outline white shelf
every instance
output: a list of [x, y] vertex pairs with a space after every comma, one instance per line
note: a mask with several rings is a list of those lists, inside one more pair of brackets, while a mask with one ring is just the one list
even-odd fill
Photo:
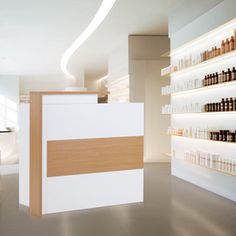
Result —
[[236, 176], [236, 172], [234, 175], [234, 173], [221, 170], [215, 169], [216, 168], [212, 168], [205, 166], [204, 166], [190, 162], [177, 158], [174, 158], [174, 159], [182, 162], [186, 164], [187, 164], [201, 168], [209, 170], [218, 172], [232, 176]]
[[172, 93], [168, 94], [164, 94], [163, 96], [175, 96], [188, 94], [200, 92], [204, 92], [210, 90], [216, 89], [219, 88], [223, 88], [236, 85], [236, 80], [234, 80], [234, 81], [222, 83], [217, 84], [208, 86], [206, 86], [194, 89], [186, 90]]
[[161, 75], [161, 78], [166, 79], [170, 78], [171, 74], [172, 73], [167, 73], [169, 74]]
[[233, 145], [231, 144], [235, 145], [236, 143], [236, 142], [232, 142], [218, 141], [208, 139], [204, 139], [189, 137], [175, 135], [171, 135], [169, 136], [185, 139], [191, 139], [203, 141], [209, 142], [220, 143], [230, 144]]
[[224, 112], [197, 112], [181, 113], [177, 113], [165, 114], [161, 114], [164, 115], [226, 115], [224, 114], [236, 115], [236, 111], [226, 111]]

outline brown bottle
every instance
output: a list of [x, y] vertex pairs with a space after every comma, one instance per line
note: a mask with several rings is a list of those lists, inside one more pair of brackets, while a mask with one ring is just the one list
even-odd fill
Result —
[[230, 50], [230, 43], [228, 38], [226, 39], [225, 48], [225, 53], [229, 52]]
[[227, 136], [230, 131], [228, 130], [224, 130], [224, 132], [223, 141], [227, 141]]
[[227, 77], [227, 82], [231, 81], [232, 79], [232, 74], [230, 68], [228, 68]]
[[229, 102], [228, 98], [226, 98], [225, 105], [225, 111], [229, 111]]
[[202, 86], [204, 87], [206, 83], [206, 75], [202, 81]]
[[218, 51], [216, 45], [214, 49], [215, 56], [218, 56]]
[[229, 111], [233, 111], [233, 106], [234, 102], [232, 96], [229, 101]]
[[206, 59], [206, 52], [204, 51], [202, 55], [202, 58], [204, 62]]
[[221, 47], [221, 54], [224, 54], [225, 52], [225, 44], [224, 40], [222, 40]]
[[209, 75], [207, 75], [206, 80], [206, 86], [210, 85], [209, 84]]
[[212, 49], [212, 57], [215, 57], [216, 56], [215, 52], [215, 48], [213, 46]]
[[221, 130], [219, 132], [219, 141], [223, 141], [223, 138], [224, 132], [225, 131]]
[[230, 51], [236, 50], [235, 49], [235, 40], [233, 36], [231, 36], [230, 43]]
[[236, 97], [234, 97], [233, 106], [233, 111], [236, 111]]
[[216, 84], [215, 83], [215, 74], [213, 72], [212, 77], [212, 85]]
[[210, 106], [209, 111], [212, 112], [213, 110], [213, 103], [210, 103]]
[[217, 103], [213, 103], [213, 112], [217, 112]]
[[216, 72], [215, 77], [215, 84], [218, 84], [219, 82], [219, 77], [218, 72]]
[[223, 84], [225, 81], [225, 73], [223, 69], [222, 74], [222, 80], [221, 80]]
[[209, 81], [209, 85], [212, 85], [213, 78], [212, 74], [210, 74]]
[[232, 80], [236, 80], [236, 72], [235, 67], [233, 67], [232, 74]]
[[220, 73], [218, 78], [218, 82], [221, 83], [222, 83], [222, 73]]
[[221, 111], [225, 111], [225, 102], [223, 98], [222, 97], [221, 104]]
[[206, 75], [205, 87], [206, 86], [208, 86], [208, 75]]

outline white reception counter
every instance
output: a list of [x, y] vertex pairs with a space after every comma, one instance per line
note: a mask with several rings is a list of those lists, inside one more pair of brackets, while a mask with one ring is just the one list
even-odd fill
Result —
[[143, 142], [144, 126], [143, 104], [122, 103], [118, 104], [97, 104], [97, 94], [83, 93], [50, 93], [36, 92], [31, 94], [31, 104], [20, 104], [20, 116], [25, 118], [20, 120], [20, 163], [19, 168], [20, 180], [20, 203], [29, 207], [31, 215], [39, 216], [43, 214], [121, 204], [143, 201]]

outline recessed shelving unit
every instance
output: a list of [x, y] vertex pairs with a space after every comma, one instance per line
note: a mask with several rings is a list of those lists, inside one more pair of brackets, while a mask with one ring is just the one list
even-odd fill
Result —
[[[171, 121], [171, 125], [170, 129], [177, 127], [182, 129], [199, 130], [230, 130], [230, 136], [234, 142], [218, 141], [209, 139], [197, 138], [186, 136], [171, 135], [171, 145], [172, 167], [171, 173], [175, 176], [235, 201], [236, 201], [236, 173], [214, 168], [211, 165], [207, 166], [197, 163], [191, 161], [192, 156], [190, 156], [190, 161], [186, 160], [188, 154], [197, 153], [202, 153], [213, 159], [214, 155], [224, 160], [229, 160], [236, 164], [236, 143], [234, 140], [234, 134], [236, 137], [236, 112], [234, 107], [234, 111], [210, 112], [178, 112], [169, 114], [167, 113], [162, 115], [170, 115]], [[200, 54], [213, 48], [219, 48], [222, 41], [234, 36], [235, 40], [235, 50], [236, 46], [236, 19], [235, 19], [205, 34], [178, 48], [171, 52], [171, 65], [178, 65], [179, 69], [183, 64], [190, 65], [192, 62], [192, 66], [170, 73], [170, 82], [173, 87], [168, 90], [168, 88], [162, 90], [168, 94], [162, 96], [170, 95], [171, 101], [170, 108], [163, 106], [163, 111], [176, 110], [192, 110], [200, 111], [201, 106], [205, 104], [218, 103], [224, 98], [236, 97], [236, 80], [228, 82], [220, 83], [208, 86], [200, 87], [202, 79], [207, 75], [213, 74], [222, 70], [226, 71], [230, 68], [236, 67], [236, 50], [231, 51], [194, 65], [199, 59]], [[170, 92], [172, 88], [189, 88], [198, 86], [197, 88], [175, 92]], [[193, 103], [193, 110], [191, 105]]]

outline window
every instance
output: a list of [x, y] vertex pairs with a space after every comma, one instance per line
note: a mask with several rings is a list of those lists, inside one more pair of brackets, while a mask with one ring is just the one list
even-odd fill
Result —
[[17, 104], [11, 100], [2, 95], [0, 95], [0, 127], [16, 127], [17, 125]]

